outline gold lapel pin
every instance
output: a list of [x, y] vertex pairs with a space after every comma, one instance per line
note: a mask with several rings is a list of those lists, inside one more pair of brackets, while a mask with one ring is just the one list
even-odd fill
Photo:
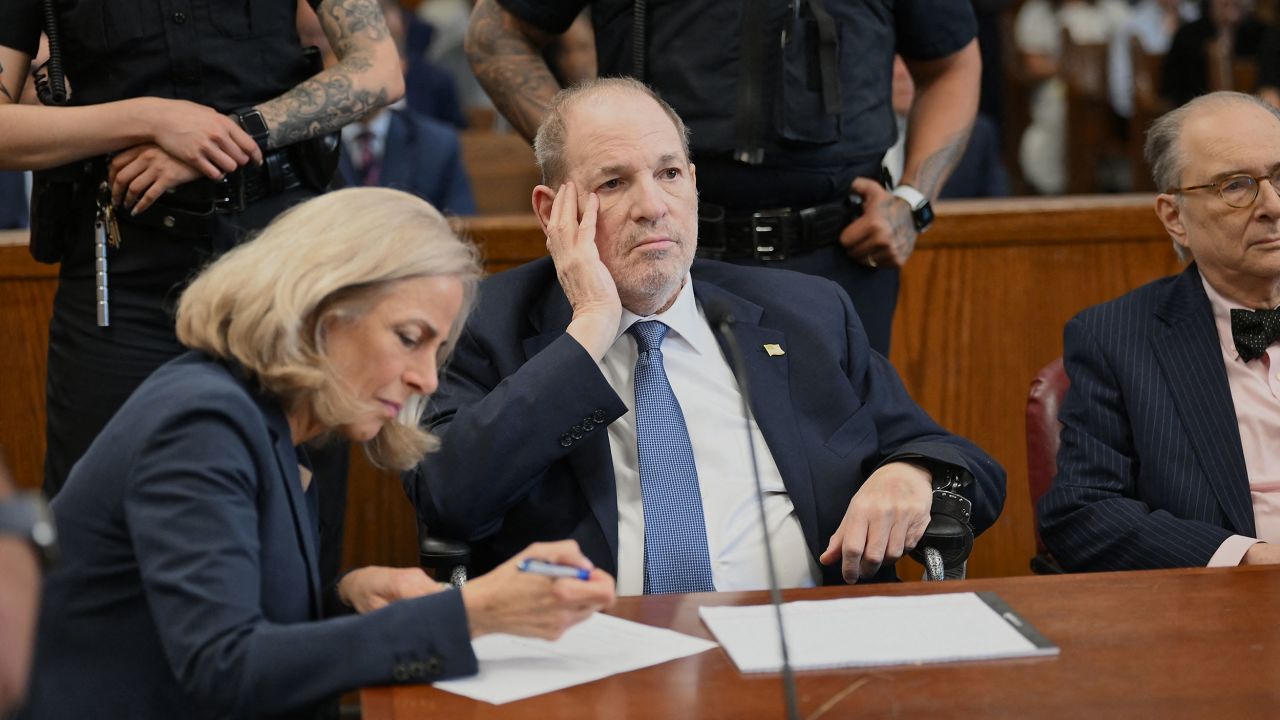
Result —
[[773, 343], [769, 343], [762, 345], [769, 357], [781, 356], [785, 355], [785, 352], [779, 344]]

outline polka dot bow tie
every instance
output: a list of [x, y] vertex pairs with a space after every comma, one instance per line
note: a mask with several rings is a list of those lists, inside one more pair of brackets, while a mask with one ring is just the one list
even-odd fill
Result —
[[1233, 340], [1236, 348], [1242, 359], [1248, 362], [1265, 354], [1267, 348], [1280, 337], [1280, 309], [1272, 310], [1255, 310], [1232, 309], [1230, 314]]

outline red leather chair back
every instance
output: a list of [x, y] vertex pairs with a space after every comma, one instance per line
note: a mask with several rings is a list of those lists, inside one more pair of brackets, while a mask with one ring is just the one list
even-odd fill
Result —
[[1039, 555], [1046, 556], [1047, 552], [1039, 533], [1036, 506], [1039, 499], [1049, 488], [1056, 471], [1056, 456], [1059, 448], [1061, 426], [1058, 420], [1059, 407], [1070, 384], [1060, 356], [1040, 370], [1031, 383], [1026, 411], [1028, 478], [1033, 517], [1037, 519], [1035, 528], [1036, 548]]

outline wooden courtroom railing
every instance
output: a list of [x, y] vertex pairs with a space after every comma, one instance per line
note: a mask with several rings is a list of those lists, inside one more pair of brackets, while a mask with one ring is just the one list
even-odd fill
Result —
[[[1037, 370], [1061, 353], [1061, 327], [1077, 311], [1181, 268], [1152, 210], [1150, 195], [946, 202], [938, 203], [936, 226], [922, 238], [904, 273], [890, 357], [915, 399], [942, 425], [975, 441], [1002, 463], [1009, 472], [1008, 497], [1002, 519], [978, 541], [970, 567], [972, 577], [1026, 574], [1033, 551], [1032, 516], [1027, 493], [1024, 414], [1028, 385]], [[0, 337], [6, 338], [0, 358], [0, 441], [21, 484], [38, 486], [43, 453], [43, 373], [48, 317], [55, 280], [54, 269], [29, 260], [23, 234], [11, 234], [0, 248]], [[416, 562], [413, 519], [395, 475], [374, 471], [354, 453], [346, 549], [348, 562], [408, 565]], [[483, 246], [490, 271], [500, 271], [545, 253], [544, 238], [534, 217], [525, 215], [460, 219], [459, 227]], [[914, 563], [903, 563], [904, 576], [915, 572]]]

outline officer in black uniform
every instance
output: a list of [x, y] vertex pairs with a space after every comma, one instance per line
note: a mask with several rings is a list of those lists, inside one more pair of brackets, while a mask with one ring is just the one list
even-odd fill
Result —
[[[848, 290], [875, 349], [887, 355], [900, 267], [933, 217], [930, 204], [962, 153], [976, 114], [981, 67], [972, 5], [958, 0], [680, 0], [479, 0], [473, 14], [467, 44], [474, 71], [498, 107], [520, 132], [531, 139], [558, 85], [538, 53], [589, 4], [595, 31], [600, 76], [630, 74], [646, 81], [671, 104], [689, 125], [700, 190], [699, 254], [802, 271], [831, 278]], [[884, 187], [880, 161], [897, 136], [890, 98], [894, 49], [906, 58], [920, 91], [911, 116], [903, 184], [892, 190]]]
[[[301, 48], [295, 28], [297, 0], [266, 0], [216, 4], [177, 0], [4, 0], [0, 14], [0, 168], [37, 170], [33, 191], [32, 250], [38, 260], [62, 263], [49, 336], [45, 493], [52, 497], [104, 424], [154, 369], [183, 351], [173, 332], [172, 310], [184, 283], [197, 269], [290, 206], [325, 189], [337, 164], [325, 145], [328, 133], [403, 94], [399, 59], [376, 0], [312, 0], [340, 62], [322, 73]], [[322, 572], [331, 577], [338, 567], [347, 451], [342, 446], [326, 462], [316, 458], [317, 472], [331, 477], [322, 483]], [[69, 107], [16, 105], [43, 30], [60, 50], [47, 67], [51, 80], [64, 71], [71, 93]], [[46, 11], [57, 17], [50, 27]]]

